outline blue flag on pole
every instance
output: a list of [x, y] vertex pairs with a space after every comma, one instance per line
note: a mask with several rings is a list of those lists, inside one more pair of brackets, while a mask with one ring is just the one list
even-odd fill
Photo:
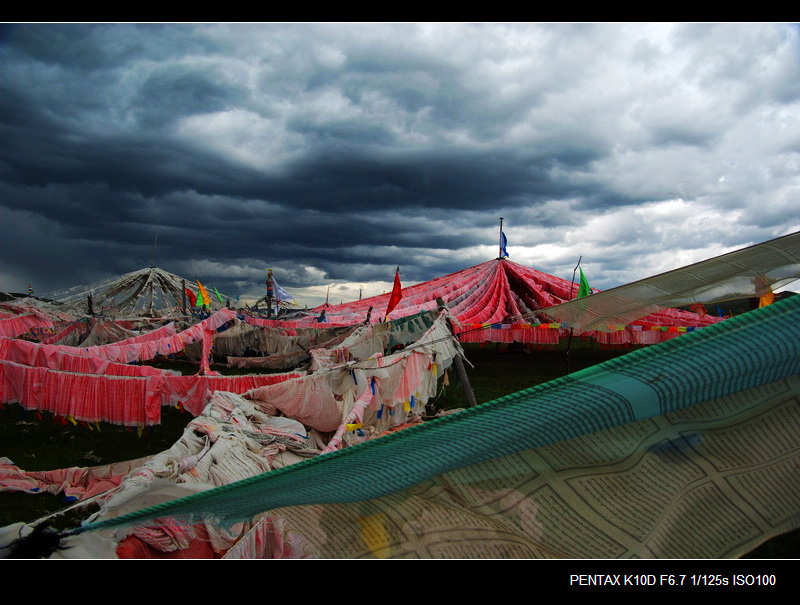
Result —
[[500, 231], [500, 240], [499, 244], [500, 250], [500, 257], [503, 258], [509, 256], [506, 249], [507, 243], [507, 239], [504, 232]]

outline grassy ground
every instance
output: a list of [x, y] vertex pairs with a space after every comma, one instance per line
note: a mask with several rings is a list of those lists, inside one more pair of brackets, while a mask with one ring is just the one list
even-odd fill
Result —
[[[26, 471], [59, 469], [74, 466], [92, 466], [150, 456], [169, 448], [181, 435], [191, 416], [172, 408], [162, 409], [162, 424], [140, 434], [101, 423], [99, 431], [88, 426], [56, 423], [50, 413], [24, 412], [19, 405], [6, 405], [0, 412], [0, 454]], [[467, 366], [469, 380], [478, 403], [487, 402], [567, 374], [566, 345], [563, 341], [557, 349], [523, 349], [498, 345], [466, 345], [465, 350], [467, 358], [474, 368]], [[0, 527], [19, 521], [33, 521], [69, 505], [62, 497], [49, 494], [0, 493]], [[797, 558], [800, 554], [800, 531], [794, 531], [774, 539], [748, 554], [746, 558]], [[570, 357], [570, 371], [576, 371], [626, 353], [627, 349], [606, 350], [575, 340]], [[440, 410], [467, 407], [465, 392], [451, 371], [451, 382], [432, 403]], [[197, 371], [197, 365], [168, 363], [159, 365], [191, 374]], [[74, 527], [79, 520], [66, 517], [57, 524], [63, 527]], [[224, 373], [243, 373], [242, 369], [230, 371], [222, 366], [214, 366], [215, 370]]]
[[[563, 341], [558, 348], [530, 349], [496, 344], [468, 344], [464, 348], [467, 359], [473, 367], [466, 366], [469, 381], [477, 402], [482, 403], [537, 385], [567, 374], [566, 346]], [[570, 359], [570, 369], [574, 372], [626, 353], [629, 349], [602, 350], [595, 346], [575, 339], [573, 343]], [[433, 402], [440, 409], [450, 409], [468, 406], [465, 391], [455, 380], [455, 371], [450, 371], [451, 386], [444, 389], [444, 393]]]

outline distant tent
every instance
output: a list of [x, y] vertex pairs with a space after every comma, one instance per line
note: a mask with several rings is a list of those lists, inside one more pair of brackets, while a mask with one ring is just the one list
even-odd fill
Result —
[[[95, 312], [102, 315], [120, 317], [159, 316], [171, 316], [181, 311], [185, 294], [184, 286], [197, 296], [199, 290], [193, 280], [186, 279], [156, 267], [150, 267], [87, 285], [77, 286], [51, 293], [47, 297], [64, 304], [83, 312], [88, 295], [92, 294]], [[224, 306], [211, 299], [209, 306], [213, 311]]]

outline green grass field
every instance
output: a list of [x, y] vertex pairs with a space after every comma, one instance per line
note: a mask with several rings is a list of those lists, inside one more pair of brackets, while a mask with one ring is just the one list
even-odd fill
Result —
[[[53, 414], [24, 411], [21, 406], [12, 404], [0, 409], [0, 456], [8, 458], [23, 470], [32, 471], [92, 466], [147, 457], [167, 449], [180, 437], [191, 416], [174, 408], [162, 409], [162, 424], [141, 433], [101, 423], [100, 428], [54, 422]], [[567, 374], [566, 343], [562, 342], [558, 348], [539, 350], [492, 344], [464, 346], [467, 358], [474, 367], [467, 366], [469, 380], [477, 401], [481, 404]], [[0, 527], [19, 521], [31, 522], [69, 505], [60, 495], [0, 492]], [[628, 349], [602, 350], [593, 344], [573, 340], [569, 366], [573, 372], [626, 353]], [[800, 531], [794, 531], [774, 539], [748, 554], [748, 558], [797, 558], [800, 554]], [[430, 403], [438, 409], [454, 409], [468, 406], [464, 390], [451, 371], [449, 385]], [[59, 519], [56, 527], [73, 528], [82, 519], [68, 516]], [[190, 364], [159, 365], [194, 374], [197, 367]], [[220, 373], [235, 373], [222, 366], [214, 366]]]

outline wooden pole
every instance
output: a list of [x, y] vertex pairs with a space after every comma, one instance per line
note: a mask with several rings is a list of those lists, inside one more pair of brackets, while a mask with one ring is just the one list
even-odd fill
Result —
[[[468, 378], [461, 354], [455, 356], [454, 361], [459, 379], [464, 387], [465, 393], [469, 407], [476, 407], [477, 403]], [[447, 309], [446, 305], [441, 297], [437, 297], [437, 304], [440, 310]], [[447, 324], [453, 337], [453, 338], [457, 340], [453, 326], [450, 319], [448, 317]]]
[[[570, 330], [567, 347], [566, 354], [566, 373], [567, 375], [571, 373], [571, 343], [574, 331], [572, 327]], [[575, 268], [573, 271], [572, 283], [570, 293], [570, 300], [573, 300], [573, 295], [575, 275], [581, 262], [582, 256], [581, 254]]]
[[266, 282], [267, 290], [267, 295], [266, 299], [267, 307], [267, 317], [272, 318], [273, 295], [272, 270], [268, 269], [268, 273]]
[[503, 258], [502, 239], [502, 235], [503, 231], [502, 229], [504, 217], [500, 217], [500, 225], [499, 246], [499, 251], [498, 258]]

